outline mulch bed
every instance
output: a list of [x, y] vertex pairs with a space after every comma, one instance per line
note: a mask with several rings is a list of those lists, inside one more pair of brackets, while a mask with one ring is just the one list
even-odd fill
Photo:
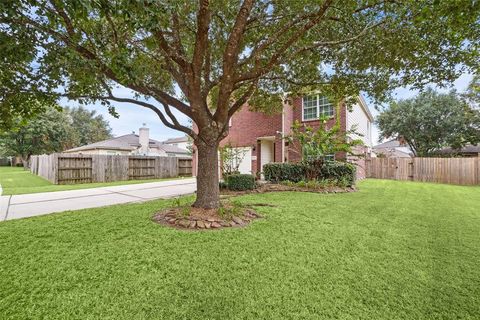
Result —
[[[262, 217], [251, 208], [241, 208], [241, 213], [234, 216], [220, 216], [218, 209], [205, 209], [189, 207], [177, 207], [175, 208], [170, 208], [159, 212], [154, 215], [152, 219], [157, 223], [179, 229], [196, 231], [238, 227], [244, 227], [254, 220]], [[184, 214], [187, 209], [188, 215]]]
[[226, 189], [221, 189], [220, 191], [221, 195], [225, 197], [256, 193], [277, 192], [305, 192], [322, 193], [326, 194], [331, 193], [341, 193], [354, 192], [358, 190], [354, 187], [341, 188], [339, 187], [330, 187], [320, 188], [314, 189], [305, 187], [289, 186], [281, 184], [271, 183], [266, 183], [253, 190], [239, 191], [234, 191]]

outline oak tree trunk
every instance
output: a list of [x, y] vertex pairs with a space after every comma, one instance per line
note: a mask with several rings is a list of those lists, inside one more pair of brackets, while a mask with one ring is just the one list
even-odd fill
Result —
[[22, 161], [23, 169], [25, 170], [29, 170], [29, 165], [28, 167], [29, 158], [31, 157], [27, 156], [28, 157], [21, 156], [23, 157], [20, 157]]
[[218, 151], [219, 146], [217, 142], [213, 142], [208, 144], [201, 142], [197, 144], [198, 159], [197, 176], [197, 194], [195, 203], [192, 205], [195, 207], [209, 209], [214, 208], [218, 208], [220, 204], [219, 197], [219, 184]]

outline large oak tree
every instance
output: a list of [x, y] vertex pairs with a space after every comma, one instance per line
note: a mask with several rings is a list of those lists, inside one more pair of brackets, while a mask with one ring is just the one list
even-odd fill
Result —
[[[198, 150], [198, 188], [195, 206], [213, 209], [219, 205], [217, 157], [219, 143], [228, 133], [228, 119], [247, 102], [256, 109], [266, 111], [280, 110], [283, 91], [295, 96], [305, 90], [320, 89], [334, 99], [353, 96], [363, 89], [376, 99], [383, 99], [390, 89], [400, 85], [422, 86], [426, 83], [452, 80], [462, 72], [462, 67], [474, 67], [478, 62], [480, 2], [471, 0], [199, 0], [128, 1], [124, 0], [3, 0], [0, 5], [0, 27], [2, 40], [9, 47], [0, 63], [16, 81], [10, 81], [11, 95], [35, 92], [44, 95], [54, 93], [87, 102], [100, 101], [108, 105], [111, 101], [130, 103], [152, 110], [166, 126], [183, 132], [191, 136]], [[177, 114], [183, 114], [194, 121], [198, 131], [183, 125], [177, 119]], [[115, 86], [122, 86], [134, 92], [134, 96], [118, 96]]]
[[449, 93], [437, 93], [433, 89], [429, 89], [412, 98], [392, 103], [376, 118], [381, 138], [394, 139], [402, 138], [409, 146], [415, 156], [423, 157], [436, 155], [443, 147], [450, 147], [454, 149], [460, 149], [467, 145], [480, 143], [480, 110], [473, 108], [453, 91]]

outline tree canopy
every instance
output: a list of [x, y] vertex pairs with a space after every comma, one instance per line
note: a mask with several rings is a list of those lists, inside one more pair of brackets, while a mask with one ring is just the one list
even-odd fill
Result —
[[[378, 100], [384, 99], [392, 88], [402, 85], [420, 86], [430, 82], [440, 83], [453, 80], [467, 68], [479, 67], [480, 26], [479, 22], [480, 2], [473, 0], [299, 0], [295, 1], [275, 0], [104, 1], [82, 0], [5, 0], [0, 3], [0, 38], [7, 48], [0, 63], [0, 69], [7, 69], [6, 94], [29, 94], [65, 96], [85, 102], [100, 101], [115, 112], [110, 102], [126, 102], [152, 110], [167, 127], [182, 131], [192, 137], [197, 148], [199, 163], [197, 206], [219, 207], [217, 158], [219, 142], [227, 136], [229, 118], [247, 102], [255, 109], [268, 112], [281, 109], [282, 93], [293, 95], [318, 88], [334, 100], [355, 96], [362, 90]], [[191, 118], [198, 130], [193, 130], [177, 121], [178, 112]], [[115, 87], [129, 88], [134, 96], [121, 96]]]
[[401, 100], [392, 104], [378, 116], [377, 121], [382, 138], [403, 138], [410, 147], [416, 156], [432, 156], [440, 149], [444, 147], [450, 147], [458, 149], [468, 144], [476, 144], [480, 142], [480, 110], [474, 109], [453, 91], [447, 94], [442, 94], [430, 89], [411, 99]]
[[69, 119], [68, 114], [51, 107], [47, 107], [44, 112], [30, 119], [26, 123], [19, 117], [16, 118], [15, 129], [11, 130], [0, 135], [0, 152], [5, 156], [13, 156], [20, 157], [25, 165], [31, 155], [49, 153], [61, 151], [72, 147], [72, 131], [69, 125]]
[[480, 108], [480, 74], [475, 74], [470, 82], [466, 92], [465, 95], [466, 100], [473, 106], [479, 108]]
[[81, 106], [72, 108], [68, 107], [64, 109], [68, 114], [70, 118], [70, 124], [72, 132], [74, 146], [81, 146], [108, 139], [112, 137], [111, 130], [109, 124], [102, 115], [98, 114], [95, 110], [88, 110]]
[[[169, 108], [174, 108], [200, 123], [202, 110], [220, 125], [249, 98], [254, 106], [261, 109], [272, 108], [271, 99], [278, 100], [280, 92], [298, 92], [306, 87], [319, 86], [341, 98], [363, 90], [380, 99], [392, 87], [409, 84], [417, 85], [454, 79], [461, 72], [456, 65], [478, 66], [479, 24], [480, 4], [476, 1], [415, 1], [355, 1], [349, 0], [253, 1], [149, 1], [143, 2], [121, 1], [42, 1], [6, 0], [1, 3], [1, 36], [6, 48], [1, 66], [6, 72], [2, 87], [18, 94], [36, 93], [51, 94], [53, 88], [60, 86], [60, 94], [79, 99], [132, 102], [129, 98], [113, 97], [111, 88], [117, 85], [128, 87], [139, 95], [150, 97], [150, 102], [136, 102], [141, 106], [153, 109], [171, 126], [191, 134], [191, 130], [175, 123]], [[183, 95], [177, 97], [174, 90], [178, 85]], [[211, 98], [211, 108], [205, 111], [207, 98]], [[163, 104], [164, 110], [155, 104]]]

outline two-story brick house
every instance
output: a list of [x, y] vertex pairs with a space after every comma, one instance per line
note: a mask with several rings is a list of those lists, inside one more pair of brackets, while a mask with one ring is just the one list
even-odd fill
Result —
[[[229, 135], [222, 141], [221, 145], [229, 144], [242, 150], [244, 155], [239, 167], [240, 172], [258, 175], [262, 170], [264, 164], [274, 162], [296, 162], [301, 160], [301, 153], [298, 146], [289, 144], [285, 137], [291, 134], [292, 123], [297, 120], [314, 128], [319, 126], [319, 116], [322, 115], [331, 117], [327, 123], [327, 127], [332, 127], [336, 120], [337, 107], [327, 100], [329, 99], [317, 94], [292, 99], [291, 103], [284, 103], [282, 113], [271, 115], [267, 115], [263, 113], [251, 111], [247, 105], [234, 114], [230, 123]], [[371, 133], [373, 118], [364, 99], [359, 95], [356, 103], [349, 111], [343, 103], [339, 106], [339, 120], [342, 128], [346, 130], [356, 125], [357, 130], [362, 136], [351, 138], [361, 138], [366, 146], [359, 151], [369, 155], [372, 146]], [[364, 178], [364, 160], [357, 160], [358, 172], [358, 178]], [[196, 171], [196, 153], [194, 159], [194, 175]], [[341, 158], [346, 156], [338, 154], [331, 157]]]

